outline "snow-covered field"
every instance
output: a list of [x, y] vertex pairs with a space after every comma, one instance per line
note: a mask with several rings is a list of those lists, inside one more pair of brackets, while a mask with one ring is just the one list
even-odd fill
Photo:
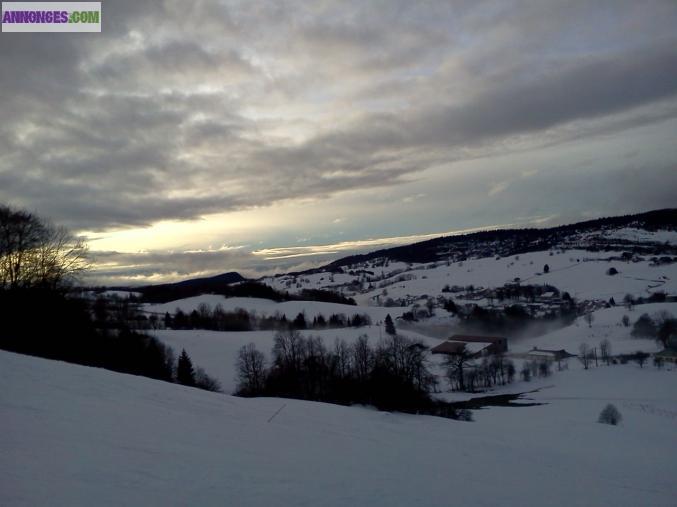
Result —
[[[432, 417], [383, 413], [367, 409], [279, 399], [240, 399], [146, 379], [0, 351], [0, 417], [0, 504], [7, 506], [63, 505], [74, 506], [166, 505], [309, 506], [437, 506], [460, 505], [503, 506], [529, 505], [570, 506], [674, 506], [677, 493], [674, 472], [677, 461], [677, 371], [663, 371], [631, 365], [572, 371], [551, 378], [552, 387], [532, 396], [548, 405], [523, 408], [493, 408], [475, 412], [475, 424]], [[624, 416], [622, 426], [614, 427], [594, 422], [607, 402], [614, 402]]]

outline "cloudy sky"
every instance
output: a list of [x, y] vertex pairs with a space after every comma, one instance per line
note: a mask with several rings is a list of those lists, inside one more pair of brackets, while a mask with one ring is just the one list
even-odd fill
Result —
[[502, 226], [542, 226], [677, 205], [677, 3], [673, 0], [501, 1], [184, 1], [105, 0], [102, 34], [0, 34], [0, 202], [31, 209], [87, 237], [97, 263], [96, 280], [108, 283], [160, 281], [234, 270], [249, 274], [314, 265], [351, 253], [453, 231]]

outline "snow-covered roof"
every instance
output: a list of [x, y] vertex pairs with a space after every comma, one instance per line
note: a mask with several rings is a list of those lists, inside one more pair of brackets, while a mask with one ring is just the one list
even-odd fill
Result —
[[464, 347], [467, 352], [474, 354], [480, 352], [492, 344], [489, 342], [469, 342], [448, 340], [443, 342], [430, 350], [434, 353], [449, 354], [455, 354], [460, 352]]

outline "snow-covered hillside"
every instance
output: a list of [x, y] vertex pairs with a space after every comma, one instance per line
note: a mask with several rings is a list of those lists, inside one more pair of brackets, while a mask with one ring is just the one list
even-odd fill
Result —
[[[642, 368], [631, 365], [561, 373], [552, 387], [531, 396], [547, 405], [523, 408], [494, 408], [476, 412], [476, 423], [280, 399], [240, 399], [146, 379], [0, 351], [0, 415], [0, 504], [7, 506], [60, 505], [147, 505], [228, 505], [249, 506], [284, 505], [343, 506], [550, 505], [674, 506], [677, 490], [674, 479], [677, 411], [677, 372]], [[624, 417], [621, 427], [596, 424], [598, 413], [608, 401], [616, 404]]]
[[584, 317], [580, 317], [571, 325], [545, 335], [532, 338], [513, 340], [510, 345], [512, 352], [518, 352], [527, 351], [533, 347], [544, 349], [565, 349], [577, 355], [580, 345], [584, 343], [592, 347], [599, 347], [600, 342], [606, 339], [610, 341], [612, 354], [634, 353], [638, 350], [652, 353], [661, 350], [660, 346], [655, 340], [643, 338], [636, 338], [631, 335], [632, 327], [625, 327], [622, 323], [623, 316], [628, 316], [631, 323], [636, 321], [641, 314], [657, 315], [661, 312], [669, 312], [677, 317], [677, 304], [671, 303], [657, 303], [641, 305], [630, 309], [618, 306], [611, 308], [601, 309], [593, 312], [593, 320], [590, 324], [586, 323]]
[[[388, 298], [413, 301], [424, 296], [434, 297], [446, 294], [442, 291], [447, 286], [493, 288], [517, 281], [523, 284], [552, 285], [578, 299], [598, 299], [607, 300], [612, 297], [621, 300], [627, 294], [637, 297], [646, 297], [657, 291], [677, 293], [677, 263], [656, 266], [650, 259], [635, 262], [608, 259], [621, 257], [622, 252], [595, 252], [575, 250], [533, 252], [504, 258], [487, 257], [451, 263], [440, 262], [423, 264], [388, 263], [388, 267], [379, 265], [382, 261], [373, 261], [345, 270], [354, 274], [334, 275], [331, 279], [326, 272], [294, 276], [290, 275], [266, 278], [265, 282], [278, 289], [297, 291], [307, 288], [330, 288], [339, 289], [364, 304], [375, 304]], [[606, 273], [612, 266], [620, 273], [613, 276]], [[544, 268], [547, 263], [550, 272], [545, 273]]]

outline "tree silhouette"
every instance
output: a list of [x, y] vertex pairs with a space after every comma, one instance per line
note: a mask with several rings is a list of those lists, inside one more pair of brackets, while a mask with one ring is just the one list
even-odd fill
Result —
[[195, 373], [192, 362], [184, 348], [178, 360], [177, 369], [177, 382], [184, 385], [191, 386], [195, 386]]
[[0, 204], [0, 289], [22, 289], [31, 288], [56, 289], [68, 282], [87, 268], [87, 247], [83, 241], [72, 236], [65, 228], [54, 226], [48, 221], [34, 214], [21, 210], [16, 210]]
[[390, 335], [394, 335], [396, 334], [396, 330], [392, 319], [390, 315], [391, 314], [388, 314], [385, 319], [385, 329], [386, 333]]

